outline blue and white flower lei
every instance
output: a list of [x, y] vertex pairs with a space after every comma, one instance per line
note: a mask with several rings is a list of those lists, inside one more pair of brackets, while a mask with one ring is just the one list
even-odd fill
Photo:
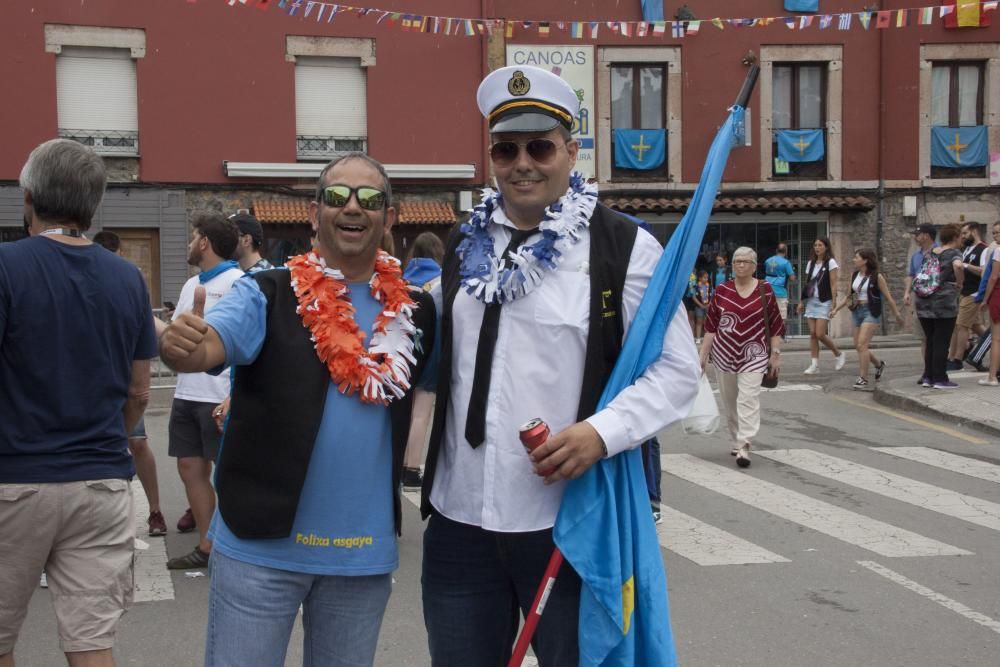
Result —
[[554, 270], [562, 260], [564, 251], [578, 242], [582, 231], [588, 227], [597, 202], [597, 184], [588, 184], [580, 172], [573, 172], [570, 177], [570, 186], [565, 195], [545, 210], [545, 215], [539, 227], [543, 237], [533, 244], [522, 246], [505, 261], [500, 261], [496, 256], [493, 238], [487, 228], [494, 212], [502, 203], [501, 194], [490, 188], [483, 188], [482, 202], [474, 208], [470, 217], [459, 229], [466, 236], [456, 248], [461, 261], [459, 270], [461, 286], [474, 297], [487, 304], [512, 301], [529, 293], [541, 284], [546, 272]]

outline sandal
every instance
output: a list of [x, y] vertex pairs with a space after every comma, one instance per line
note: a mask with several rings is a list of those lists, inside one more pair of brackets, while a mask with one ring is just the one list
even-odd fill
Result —
[[202, 551], [197, 545], [192, 552], [184, 556], [171, 559], [167, 561], [167, 568], [173, 570], [187, 570], [205, 568], [208, 566], [210, 554]]
[[738, 449], [738, 452], [736, 456], [736, 462], [739, 467], [743, 468], [747, 468], [751, 466], [750, 455], [750, 444], [746, 443]]

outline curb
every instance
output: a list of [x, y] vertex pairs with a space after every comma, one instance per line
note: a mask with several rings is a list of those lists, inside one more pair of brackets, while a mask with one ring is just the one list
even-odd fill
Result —
[[876, 386], [873, 392], [873, 397], [876, 403], [914, 413], [928, 414], [958, 427], [1000, 439], [1000, 428], [989, 425], [971, 418], [958, 416], [937, 410], [911, 397], [896, 391], [888, 390]]

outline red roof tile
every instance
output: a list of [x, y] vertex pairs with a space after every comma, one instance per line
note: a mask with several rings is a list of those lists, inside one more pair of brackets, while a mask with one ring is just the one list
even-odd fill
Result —
[[282, 224], [309, 224], [308, 213], [309, 200], [302, 198], [295, 199], [265, 200], [253, 200], [253, 213], [261, 223]]
[[[792, 196], [779, 195], [759, 196], [751, 195], [721, 196], [716, 199], [713, 206], [713, 211], [738, 212], [769, 212], [848, 210], [868, 211], [875, 205], [867, 196], [820, 195]], [[691, 197], [636, 197], [608, 196], [602, 198], [601, 202], [613, 209], [631, 213], [661, 213], [686, 211], [691, 201]]]
[[454, 209], [450, 203], [439, 201], [402, 201], [398, 203], [399, 213], [398, 223], [406, 224], [453, 225], [457, 220]]

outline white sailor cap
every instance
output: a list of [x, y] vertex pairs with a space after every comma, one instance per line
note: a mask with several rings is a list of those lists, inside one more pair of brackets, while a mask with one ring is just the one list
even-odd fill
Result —
[[510, 132], [546, 132], [560, 125], [570, 130], [579, 111], [580, 101], [575, 91], [566, 81], [554, 73], [533, 66], [508, 66], [493, 71], [481, 83], [477, 92], [477, 101], [480, 111], [488, 120], [491, 133]]

